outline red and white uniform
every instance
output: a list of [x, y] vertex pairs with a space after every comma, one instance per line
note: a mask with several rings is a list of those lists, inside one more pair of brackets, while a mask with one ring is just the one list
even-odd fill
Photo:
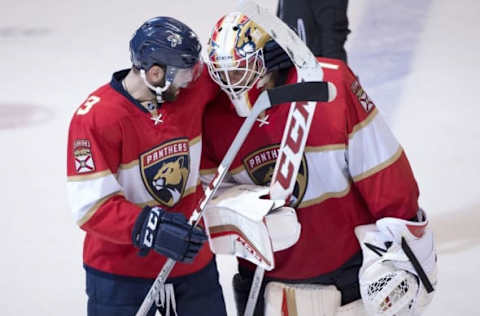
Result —
[[[67, 162], [68, 188], [70, 203], [76, 222], [86, 232], [83, 257], [86, 266], [112, 274], [155, 279], [167, 258], [152, 251], [145, 257], [140, 257], [131, 240], [132, 228], [137, 217], [144, 205], [158, 205], [167, 210], [183, 213], [188, 219], [203, 193], [199, 183], [199, 168], [201, 152], [201, 120], [206, 104], [218, 94], [218, 88], [210, 79], [206, 68], [199, 79], [182, 91], [174, 103], [162, 103], [154, 117], [123, 89], [121, 82], [129, 70], [115, 73], [111, 82], [94, 91], [76, 111], [70, 123]], [[193, 264], [177, 263], [170, 276], [179, 276], [192, 273], [201, 269], [211, 261], [212, 255], [207, 244], [198, 254]]]
[[[319, 102], [316, 108], [294, 194], [296, 200], [294, 205], [301, 225], [301, 237], [293, 247], [275, 253], [275, 270], [265, 272], [267, 277], [289, 280], [301, 280], [313, 278], [336, 270], [361, 249], [354, 234], [354, 226], [374, 222], [380, 218], [389, 216], [407, 219], [413, 218], [418, 210], [418, 188], [405, 153], [358, 82], [355, 76], [343, 62], [331, 59], [317, 58], [323, 64], [324, 80], [334, 83], [337, 89], [336, 99], [330, 103]], [[255, 124], [232, 165], [230, 180], [237, 183], [266, 184], [270, 180], [289, 111], [289, 103], [266, 110], [261, 120]], [[237, 116], [225, 94], [221, 94], [213, 105], [208, 106], [204, 118], [204, 130], [201, 174], [207, 179], [212, 176], [235, 136], [244, 119]], [[296, 70], [291, 68], [286, 83], [296, 83]], [[259, 92], [255, 87], [249, 94], [252, 105]], [[240, 264], [255, 268], [249, 263], [241, 260]]]

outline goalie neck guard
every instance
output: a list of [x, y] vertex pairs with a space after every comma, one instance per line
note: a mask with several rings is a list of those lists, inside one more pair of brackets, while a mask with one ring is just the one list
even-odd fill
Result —
[[208, 55], [206, 59], [210, 76], [230, 98], [238, 115], [244, 117], [248, 116], [251, 107], [250, 103], [245, 100], [247, 91], [254, 86], [257, 81], [265, 74], [265, 65], [263, 57], [263, 47], [270, 37], [266, 32], [246, 16], [237, 12], [224, 15], [216, 24], [212, 31], [208, 42], [207, 51]]

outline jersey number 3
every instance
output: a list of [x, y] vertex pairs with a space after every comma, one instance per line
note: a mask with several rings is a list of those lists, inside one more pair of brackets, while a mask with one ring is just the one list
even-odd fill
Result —
[[99, 97], [92, 95], [80, 106], [76, 113], [78, 115], [84, 115], [88, 113], [93, 106], [101, 100], [100, 97]]

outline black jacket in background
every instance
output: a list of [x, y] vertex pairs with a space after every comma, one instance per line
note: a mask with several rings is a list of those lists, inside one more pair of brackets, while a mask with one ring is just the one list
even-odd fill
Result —
[[302, 39], [306, 40], [308, 46], [316, 56], [340, 59], [347, 62], [347, 56], [344, 48], [344, 44], [350, 31], [348, 28], [348, 21], [347, 14], [348, 0], [279, 0], [277, 10], [277, 14], [281, 19], [298, 33]]

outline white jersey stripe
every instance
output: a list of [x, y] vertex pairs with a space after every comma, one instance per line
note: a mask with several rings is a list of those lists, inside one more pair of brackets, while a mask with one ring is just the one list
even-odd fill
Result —
[[152, 197], [146, 188], [141, 177], [139, 170], [138, 160], [136, 164], [131, 164], [130, 168], [120, 169], [118, 173], [118, 180], [121, 184], [125, 195], [127, 199], [133, 203], [138, 204], [145, 203], [150, 200], [152, 200]]
[[348, 152], [349, 169], [353, 178], [364, 179], [366, 173], [371, 174], [380, 166], [382, 166], [394, 157], [399, 156], [398, 153], [401, 148], [398, 142], [380, 115], [376, 115], [378, 112], [372, 114], [366, 121], [362, 122], [360, 127], [356, 129], [349, 137]]
[[401, 155], [403, 151], [403, 147], [399, 147], [396, 153], [389, 159], [384, 162], [365, 172], [354, 177], [353, 178], [354, 181], [357, 182], [362, 180], [378, 172], [383, 169], [384, 169], [394, 163]]
[[90, 204], [84, 206], [81, 213], [85, 214], [81, 218], [77, 220], [77, 226], [81, 226], [91, 218], [105, 201], [115, 195], [124, 195], [120, 192], [115, 192], [111, 194], [110, 194], [99, 200], [94, 203], [90, 203]]
[[202, 145], [201, 138], [196, 138], [189, 143], [190, 147], [190, 166], [189, 170], [190, 170], [187, 182], [185, 189], [186, 191], [192, 188], [196, 187], [199, 182], [199, 172], [201, 156]]
[[99, 178], [90, 179], [85, 181], [71, 181], [67, 182], [67, 191], [70, 205], [76, 222], [82, 221], [90, 210], [98, 203], [98, 201], [117, 192], [121, 192], [123, 190], [121, 186], [113, 175], [109, 173], [109, 175]]
[[345, 148], [340, 148], [343, 146], [339, 146], [339, 149], [319, 151], [314, 151], [306, 152], [308, 170], [308, 180], [307, 189], [300, 205], [300, 207], [304, 207], [319, 203], [324, 200], [331, 197], [341, 197], [348, 193], [350, 185], [350, 180], [347, 171], [347, 165], [345, 157]]

